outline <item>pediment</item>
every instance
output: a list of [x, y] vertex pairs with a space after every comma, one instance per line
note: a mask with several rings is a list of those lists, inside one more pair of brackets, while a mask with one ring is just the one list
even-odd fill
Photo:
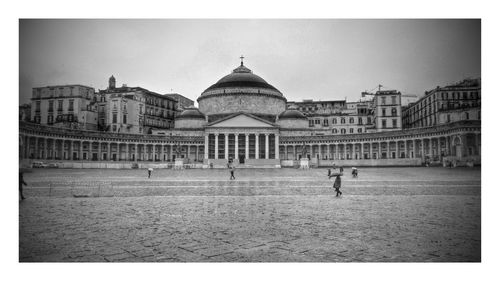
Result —
[[269, 123], [262, 120], [257, 119], [250, 115], [244, 114], [240, 114], [214, 123], [208, 126], [209, 127], [262, 127], [266, 127], [270, 128], [275, 126]]

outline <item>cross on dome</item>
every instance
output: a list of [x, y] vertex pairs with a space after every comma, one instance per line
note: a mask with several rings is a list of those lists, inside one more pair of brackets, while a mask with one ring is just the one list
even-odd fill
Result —
[[243, 66], [243, 62], [244, 56], [242, 55], [240, 56], [241, 62], [241, 66]]

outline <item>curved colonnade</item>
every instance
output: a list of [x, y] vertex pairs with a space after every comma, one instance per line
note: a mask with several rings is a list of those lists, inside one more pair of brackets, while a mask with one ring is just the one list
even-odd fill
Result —
[[[481, 125], [479, 121], [461, 121], [445, 125], [426, 128], [379, 133], [370, 133], [351, 135], [314, 135], [306, 136], [297, 134], [298, 131], [307, 132], [297, 129], [281, 129], [276, 137], [276, 149], [279, 149], [279, 158], [284, 167], [303, 157], [309, 158], [316, 165], [330, 165], [334, 162], [358, 165], [419, 165], [424, 161], [441, 161], [445, 158], [460, 161], [473, 161], [480, 164], [481, 150]], [[36, 159], [66, 161], [90, 161], [113, 162], [117, 161], [167, 163], [179, 158], [186, 158], [190, 161], [202, 163], [205, 159], [208, 152], [205, 143], [208, 138], [203, 128], [190, 130], [191, 136], [166, 136], [119, 134], [58, 128], [22, 122], [19, 125], [19, 159]], [[228, 153], [217, 151], [218, 155], [227, 157]], [[226, 146], [222, 149], [233, 149]]]

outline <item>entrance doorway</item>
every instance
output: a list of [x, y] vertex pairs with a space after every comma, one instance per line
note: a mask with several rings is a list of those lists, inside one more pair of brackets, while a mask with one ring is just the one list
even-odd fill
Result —
[[238, 155], [239, 162], [240, 164], [244, 164], [245, 162], [245, 155], [241, 154]]

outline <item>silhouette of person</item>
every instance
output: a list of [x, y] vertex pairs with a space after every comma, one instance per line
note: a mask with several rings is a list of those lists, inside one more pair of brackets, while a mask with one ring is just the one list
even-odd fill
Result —
[[341, 185], [341, 180], [340, 175], [337, 175], [334, 183], [333, 186], [336, 192], [336, 197], [339, 197], [337, 196], [342, 195], [342, 192], [340, 191]]
[[23, 194], [23, 185], [29, 185], [24, 181], [23, 176], [23, 172], [19, 172], [19, 191], [21, 199], [22, 200], [26, 199], [25, 198]]

